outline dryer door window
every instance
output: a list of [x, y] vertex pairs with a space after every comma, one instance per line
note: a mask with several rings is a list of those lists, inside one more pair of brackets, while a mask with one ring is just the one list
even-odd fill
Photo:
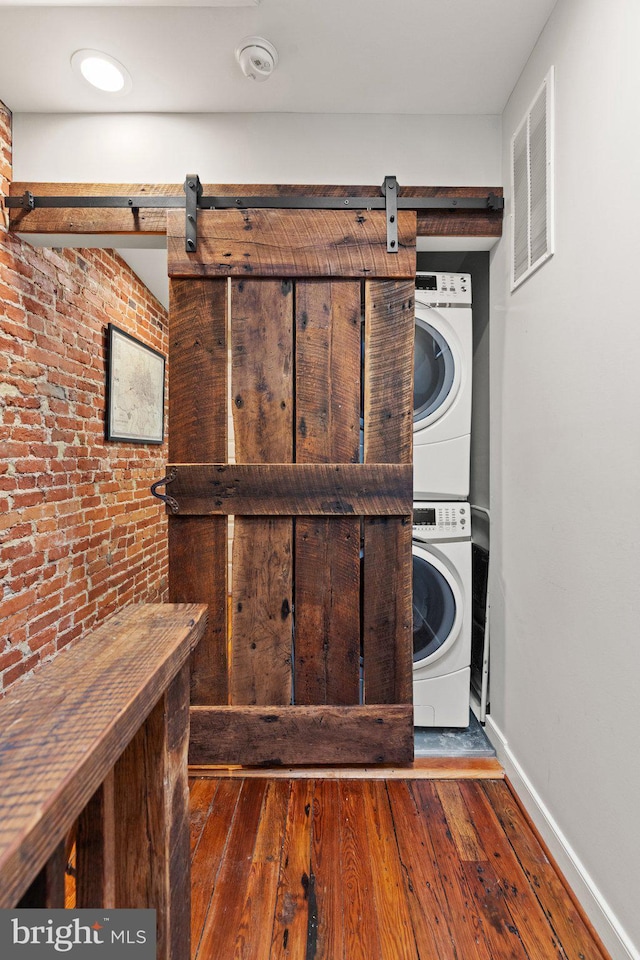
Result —
[[455, 359], [450, 346], [444, 336], [424, 320], [416, 318], [415, 330], [414, 377], [414, 423], [418, 423], [433, 415], [438, 416], [438, 412], [443, 406], [448, 407], [447, 399], [453, 387], [456, 377]]
[[413, 662], [417, 663], [424, 660], [440, 650], [450, 637], [456, 620], [456, 601], [452, 588], [444, 575], [426, 560], [414, 553], [413, 558]]

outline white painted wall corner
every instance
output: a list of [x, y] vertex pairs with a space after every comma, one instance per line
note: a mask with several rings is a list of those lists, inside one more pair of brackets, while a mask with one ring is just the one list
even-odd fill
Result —
[[511, 749], [501, 730], [490, 715], [486, 719], [485, 731], [497, 754], [513, 787], [567, 880], [611, 955], [612, 960], [640, 960], [640, 954], [623, 928], [541, 798]]

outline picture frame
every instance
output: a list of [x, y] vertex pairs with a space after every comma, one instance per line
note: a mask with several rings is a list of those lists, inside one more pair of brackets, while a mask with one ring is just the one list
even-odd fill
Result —
[[106, 440], [145, 444], [162, 444], [164, 440], [165, 360], [163, 354], [134, 337], [114, 324], [108, 323], [106, 420], [105, 429]]

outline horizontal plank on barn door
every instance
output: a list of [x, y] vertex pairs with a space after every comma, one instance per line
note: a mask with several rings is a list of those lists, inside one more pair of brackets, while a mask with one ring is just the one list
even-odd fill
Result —
[[[184, 462], [227, 461], [227, 282], [223, 280], [171, 280], [170, 285], [169, 335], [169, 457]], [[194, 703], [228, 703], [226, 517], [189, 518], [170, 516], [169, 520], [168, 543], [169, 555], [169, 597], [172, 602], [200, 602], [208, 604], [209, 616], [207, 630], [193, 657], [191, 684], [191, 696]]]
[[270, 766], [317, 764], [410, 763], [413, 758], [413, 710], [411, 705], [384, 704], [373, 706], [253, 706], [213, 707], [199, 706], [191, 708], [191, 736], [189, 758], [190, 764], [234, 764]]
[[[292, 521], [288, 519], [242, 516], [252, 512], [235, 502], [234, 538], [232, 572], [231, 704], [290, 704], [292, 692]], [[232, 405], [237, 464], [291, 463], [293, 456], [293, 292], [291, 281], [273, 280], [233, 280], [231, 286]]]
[[[365, 698], [367, 703], [410, 703], [412, 699], [412, 620], [411, 505], [400, 517], [365, 517], [364, 528], [363, 640], [365, 672]], [[364, 459], [366, 464], [387, 463], [412, 465], [413, 400], [414, 282], [389, 282], [367, 281], [365, 289]]]
[[[360, 676], [360, 514], [366, 511], [366, 504], [338, 489], [314, 494], [313, 501], [321, 507], [335, 505], [335, 512], [354, 514], [348, 517], [297, 517], [295, 524], [295, 704], [359, 704]], [[321, 478], [334, 482], [343, 476], [343, 468], [324, 465], [342, 461], [359, 472], [361, 341], [361, 281], [335, 281], [309, 280], [296, 283], [296, 478], [306, 499]], [[378, 510], [381, 506], [379, 477], [368, 486]], [[362, 490], [362, 473], [353, 475]], [[303, 506], [296, 496], [296, 507]]]
[[312, 516], [351, 515], [398, 515], [410, 513], [412, 506], [412, 468], [410, 464], [356, 464], [344, 463], [310, 464], [306, 463], [286, 464], [170, 464], [168, 468], [176, 474], [166, 490], [177, 503], [180, 515]]
[[414, 278], [416, 270], [416, 215], [414, 211], [401, 211], [397, 217], [399, 250], [388, 254], [386, 216], [384, 210], [364, 211], [346, 210], [234, 209], [201, 211], [198, 216], [198, 248], [192, 253], [185, 252], [185, 217], [183, 212], [169, 212], [167, 216], [167, 239], [170, 277], [217, 277], [226, 276], [265, 277], [326, 277], [359, 278], [373, 277]]

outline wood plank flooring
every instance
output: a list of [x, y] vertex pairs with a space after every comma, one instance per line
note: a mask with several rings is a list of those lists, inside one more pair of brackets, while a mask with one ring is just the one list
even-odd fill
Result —
[[516, 803], [505, 780], [497, 779], [421, 779], [383, 779], [235, 777], [196, 777], [191, 780], [192, 960], [606, 960], [606, 955], [587, 926]]

